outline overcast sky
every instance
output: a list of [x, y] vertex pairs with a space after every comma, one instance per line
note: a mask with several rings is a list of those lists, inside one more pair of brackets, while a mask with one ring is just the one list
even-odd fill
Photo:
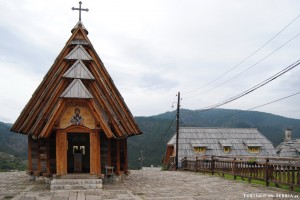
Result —
[[[82, 8], [89, 8], [89, 12], [82, 13], [82, 21], [89, 32], [88, 36], [134, 116], [146, 116], [155, 115], [172, 110], [171, 106], [176, 99], [176, 94], [180, 90], [182, 98], [181, 107], [189, 109], [201, 109], [227, 99], [240, 93], [263, 81], [299, 59], [300, 33], [300, 0], [247, 0], [243, 1], [223, 0], [150, 0], [83, 0]], [[13, 123], [16, 119], [47, 72], [71, 35], [71, 30], [78, 20], [78, 12], [70, 10], [73, 6], [78, 7], [78, 1], [72, 0], [61, 1], [57, 0], [48, 1], [32, 0], [0, 0], [1, 9], [0, 16], [0, 68], [1, 72], [0, 85], [0, 121]], [[299, 66], [251, 94], [221, 107], [235, 109], [248, 109], [289, 95], [300, 91], [300, 66]], [[300, 94], [290, 98], [255, 110], [300, 119]], [[263, 48], [236, 68], [216, 81], [212, 81], [237, 65], [267, 42], [295, 18], [298, 18]], [[230, 81], [226, 81], [250, 68], [248, 71]]]

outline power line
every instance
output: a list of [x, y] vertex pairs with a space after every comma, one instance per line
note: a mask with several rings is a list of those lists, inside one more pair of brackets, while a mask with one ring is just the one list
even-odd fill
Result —
[[202, 109], [200, 109], [200, 112], [211, 110], [211, 109], [216, 108], [229, 103], [238, 99], [260, 88], [284, 74], [289, 71], [296, 67], [300, 64], [300, 60], [297, 61], [289, 66], [285, 68], [279, 72], [272, 76], [260, 83], [245, 91], [235, 96], [223, 101], [218, 103], [211, 106], [206, 107]]
[[186, 121], [184, 117], [182, 112], [180, 116], [182, 121], [185, 126], [198, 126], [194, 123], [190, 123], [192, 122], [186, 123]]
[[252, 68], [254, 67], [264, 60], [269, 57], [284, 46], [288, 44], [290, 42], [296, 38], [300, 35], [300, 33], [297, 34], [292, 38], [267, 55], [258, 61], [257, 62], [246, 69], [233, 77], [227, 80], [226, 80], [214, 87], [204, 91], [205, 92], [199, 93], [189, 97], [184, 97], [186, 98], [190, 98], [206, 93], [215, 89], [229, 82], [243, 74], [248, 71]]
[[162, 136], [160, 141], [159, 141], [157, 145], [160, 145], [163, 139], [165, 139], [165, 137], [170, 129], [172, 125], [176, 118], [176, 114], [173, 119], [166, 130]]
[[188, 125], [185, 121], [185, 119], [184, 119], [182, 114], [181, 113], [180, 117], [184, 125]]
[[240, 66], [242, 64], [247, 60], [253, 56], [262, 49], [274, 39], [287, 28], [295, 21], [300, 17], [300, 15], [299, 15], [295, 18], [283, 28], [276, 34], [270, 39], [260, 47], [248, 56], [245, 58], [239, 63], [230, 69], [219, 76], [215, 79], [212, 80], [198, 88], [195, 89], [187, 92], [183, 94], [188, 94], [203, 88], [208, 85], [215, 82], [226, 75], [227, 74], [232, 71], [236, 68]]
[[255, 109], [258, 108], [268, 105], [281, 101], [286, 99], [297, 95], [300, 94], [300, 90], [299, 92], [297, 92], [293, 94], [280, 98], [264, 104], [262, 104], [258, 106], [253, 107], [249, 109], [238, 112], [233, 114], [233, 115], [237, 115], [246, 111], [250, 111]]
[[247, 111], [250, 111], [255, 109], [258, 108], [272, 104], [286, 99], [297, 95], [300, 94], [300, 90], [299, 92], [297, 92], [293, 94], [277, 99], [270, 102], [265, 103], [251, 108], [244, 110], [239, 111], [231, 114], [224, 115], [223, 117], [227, 117], [231, 116], [238, 115]]
[[[163, 134], [163, 135], [157, 145], [160, 145], [163, 139], [165, 139], [165, 137], [170, 129], [172, 125], [176, 118], [176, 115], [175, 115], [171, 122], [166, 130]], [[174, 96], [174, 98], [172, 102], [172, 109], [174, 107], [174, 103], [176, 103], [175, 100], [177, 96], [178, 95]]]
[[179, 144], [179, 123], [180, 107], [180, 92], [178, 92], [177, 110], [176, 115], [176, 147], [175, 154], [176, 152], [175, 161], [175, 168], [177, 172], [178, 169], [178, 160]]

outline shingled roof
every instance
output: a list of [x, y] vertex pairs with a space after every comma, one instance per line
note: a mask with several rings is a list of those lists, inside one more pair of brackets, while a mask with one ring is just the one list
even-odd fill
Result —
[[300, 138], [292, 138], [292, 136], [291, 129], [287, 129], [285, 132], [285, 136], [284, 141], [279, 144], [276, 148], [276, 153], [277, 151], [278, 156], [283, 157], [290, 157], [299, 158], [300, 156]]
[[140, 134], [142, 133], [134, 119], [123, 98], [119, 92], [101, 60], [87, 36], [88, 32], [80, 20], [72, 30], [71, 36], [51, 67], [14, 124], [11, 129], [14, 132], [31, 135], [44, 138], [49, 136], [56, 124], [61, 112], [64, 110], [66, 104], [71, 103], [70, 98], [88, 102], [89, 109], [94, 117], [98, 128], [103, 129], [108, 138], [112, 137], [119, 138]]
[[[178, 154], [179, 160], [185, 157], [200, 157], [205, 155], [226, 156], [276, 156], [275, 150], [271, 142], [256, 129], [254, 128], [213, 128], [191, 127], [180, 127], [179, 132], [179, 150]], [[259, 153], [252, 154], [248, 151], [248, 147], [260, 147]], [[194, 152], [194, 147], [205, 147], [206, 149], [204, 154]], [[168, 143], [167, 145], [176, 147], [176, 135], [174, 135]], [[230, 147], [230, 153], [224, 153], [224, 147]]]

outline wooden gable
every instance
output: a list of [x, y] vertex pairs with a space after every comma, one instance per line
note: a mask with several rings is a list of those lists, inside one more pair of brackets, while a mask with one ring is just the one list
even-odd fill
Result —
[[71, 67], [70, 69], [66, 71], [66, 72], [63, 76], [63, 77], [68, 78], [87, 79], [91, 79], [92, 80], [96, 79], [94, 77], [86, 67], [82, 61], [81, 60], [77, 60]]
[[83, 47], [82, 45], [77, 45], [65, 58], [65, 59], [74, 60], [92, 60], [92, 58], [88, 53]]
[[80, 79], [74, 79], [72, 82], [61, 95], [60, 97], [65, 98], [71, 98], [88, 99], [93, 98], [89, 91], [85, 87]]
[[135, 135], [142, 134], [131, 113], [108, 73], [101, 60], [87, 36], [87, 31], [80, 21], [72, 30], [72, 34], [70, 38], [39, 86], [38, 87], [12, 127], [11, 130], [18, 133], [33, 135], [37, 137], [49, 137], [52, 131], [60, 126], [58, 122], [61, 118], [65, 110], [69, 109], [70, 103], [77, 105], [83, 101], [85, 105], [89, 108], [91, 115], [95, 121], [95, 129], [99, 128], [103, 130], [108, 137], [120, 138]]

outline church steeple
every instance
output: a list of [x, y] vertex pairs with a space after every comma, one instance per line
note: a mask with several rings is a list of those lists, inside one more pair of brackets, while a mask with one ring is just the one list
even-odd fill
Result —
[[72, 30], [72, 34], [47, 74], [26, 106], [13, 126], [11, 130], [20, 133], [32, 135], [41, 138], [48, 138], [54, 131], [59, 128], [63, 129], [69, 126], [69, 121], [64, 118], [75, 106], [79, 107], [84, 110], [83, 114], [90, 114], [91, 117], [90, 124], [86, 124], [88, 128], [102, 130], [107, 137], [122, 138], [134, 135], [138, 135], [142, 133], [132, 115], [123, 98], [117, 88], [92, 44], [87, 36], [87, 31], [80, 19]]
[[73, 32], [79, 27], [80, 27], [85, 31], [86, 35], [88, 35], [88, 31], [84, 25], [83, 25], [82, 21], [78, 21], [76, 25], [75, 25], [71, 31], [71, 33], [75, 33]]

